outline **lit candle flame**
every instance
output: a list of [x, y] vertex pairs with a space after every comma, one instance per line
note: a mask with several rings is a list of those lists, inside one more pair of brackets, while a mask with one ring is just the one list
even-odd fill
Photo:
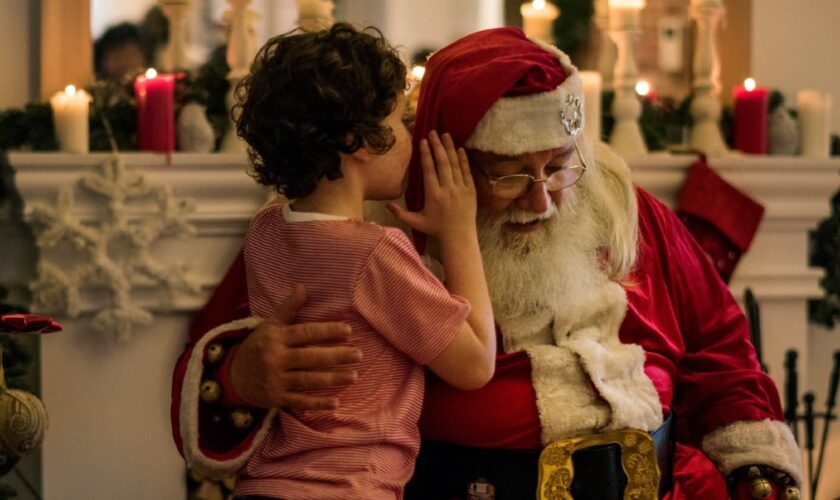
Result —
[[75, 95], [77, 90], [75, 86], [73, 85], [67, 85], [65, 89], [65, 93], [70, 96], [74, 96]]
[[541, 10], [545, 8], [545, 0], [533, 0], [532, 5], [533, 8], [537, 10]]
[[421, 65], [415, 65], [412, 69], [412, 75], [415, 80], [418, 81], [422, 80], [423, 77], [425, 73], [425, 67]]
[[647, 81], [643, 80], [639, 80], [636, 85], [635, 89], [638, 94], [643, 97], [647, 96], [651, 90], [651, 86]]
[[158, 73], [157, 72], [154, 68], [149, 68], [145, 73], [145, 77], [148, 79], [152, 79], [157, 77]]
[[755, 90], [756, 86], [756, 81], [752, 78], [746, 78], [744, 82], [744, 87], [747, 91], [751, 91]]
[[610, 7], [625, 8], [642, 9], [646, 7], [646, 3], [645, 0], [609, 0], [608, 5]]

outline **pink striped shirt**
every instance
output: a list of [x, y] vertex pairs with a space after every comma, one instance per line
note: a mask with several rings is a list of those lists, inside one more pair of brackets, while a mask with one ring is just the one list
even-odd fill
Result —
[[327, 220], [318, 214], [304, 214], [271, 204], [254, 217], [244, 243], [249, 299], [252, 313], [265, 317], [271, 314], [297, 283], [306, 284], [308, 299], [296, 321], [344, 321], [354, 329], [348, 344], [362, 349], [363, 361], [357, 366], [359, 381], [344, 390], [313, 390], [313, 394], [338, 395], [340, 404], [336, 411], [310, 411], [280, 412], [270, 432], [239, 475], [235, 495], [261, 495], [295, 499], [399, 499], [411, 475], [419, 448], [418, 421], [423, 399], [423, 365], [435, 359], [452, 340], [470, 311], [469, 303], [450, 294], [424, 266], [406, 236], [398, 230], [366, 222], [347, 220]]

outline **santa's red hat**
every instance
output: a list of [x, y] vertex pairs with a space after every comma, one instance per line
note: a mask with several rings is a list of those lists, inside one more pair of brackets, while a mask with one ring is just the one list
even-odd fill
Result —
[[[567, 146], [583, 128], [582, 85], [577, 70], [566, 55], [554, 46], [530, 39], [518, 28], [507, 27], [484, 30], [465, 36], [432, 55], [427, 63], [419, 98], [413, 136], [414, 153], [411, 160], [406, 201], [409, 211], [421, 210], [423, 203], [422, 176], [419, 159], [419, 142], [432, 131], [451, 134], [457, 146], [509, 156]], [[425, 238], [414, 237], [419, 251], [424, 246]]]

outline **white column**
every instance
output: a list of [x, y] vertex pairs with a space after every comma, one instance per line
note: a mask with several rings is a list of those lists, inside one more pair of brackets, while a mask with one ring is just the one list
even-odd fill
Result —
[[725, 155], [728, 151], [719, 127], [721, 108], [719, 97], [720, 89], [720, 65], [715, 40], [715, 35], [724, 11], [722, 0], [691, 0], [690, 14], [697, 24], [697, 36], [694, 55], [693, 70], [691, 114], [693, 121], [690, 137], [690, 147], [711, 156]]
[[638, 122], [641, 112], [641, 104], [635, 90], [638, 72], [634, 52], [634, 44], [641, 34], [639, 17], [644, 1], [632, 2], [631, 6], [617, 0], [611, 0], [609, 18], [609, 33], [616, 46], [617, 52], [614, 75], [614, 85], [615, 95], [612, 107], [612, 111], [615, 122], [609, 140], [610, 144], [620, 155], [629, 156], [644, 154], [647, 150]]
[[[254, 35], [253, 21], [255, 20], [256, 14], [248, 8], [249, 0], [227, 0], [230, 5], [230, 31], [226, 55], [227, 60], [230, 70], [227, 76], [230, 86], [226, 99], [228, 110], [232, 109], [235, 102], [234, 92], [237, 84], [248, 74], [250, 66], [257, 50]], [[230, 127], [222, 142], [221, 150], [227, 152], [245, 152], [245, 143], [237, 137], [235, 124], [231, 118]]]

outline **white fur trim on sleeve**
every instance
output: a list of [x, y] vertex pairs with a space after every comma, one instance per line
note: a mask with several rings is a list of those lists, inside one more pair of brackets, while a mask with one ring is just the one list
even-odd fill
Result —
[[265, 437], [274, 419], [277, 409], [270, 409], [265, 417], [250, 446], [238, 456], [225, 460], [216, 460], [206, 455], [199, 446], [199, 396], [202, 374], [204, 369], [203, 356], [206, 345], [224, 333], [242, 329], [254, 329], [262, 322], [262, 318], [250, 317], [220, 325], [203, 336], [195, 345], [189, 359], [182, 386], [180, 406], [180, 428], [185, 459], [188, 467], [205, 476], [212, 478], [223, 478], [234, 473], [247, 462], [253, 452]]
[[766, 465], [785, 472], [793, 478], [798, 485], [802, 485], [803, 476], [800, 451], [789, 428], [783, 422], [767, 419], [759, 421], [739, 421], [714, 430], [705, 436], [702, 443], [703, 450], [717, 465], [724, 475], [728, 475], [734, 470], [743, 466], [757, 464]]

